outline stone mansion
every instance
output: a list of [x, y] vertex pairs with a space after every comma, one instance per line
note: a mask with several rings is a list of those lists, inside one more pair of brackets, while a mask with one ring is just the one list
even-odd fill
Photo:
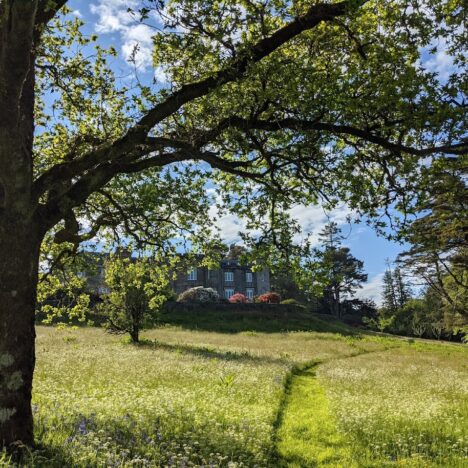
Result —
[[269, 270], [265, 269], [259, 271], [253, 272], [249, 266], [241, 265], [239, 261], [234, 259], [227, 259], [220, 261], [220, 269], [209, 269], [205, 267], [194, 268], [188, 272], [182, 272], [177, 275], [177, 279], [173, 283], [173, 289], [177, 295], [188, 289], [199, 286], [207, 287], [215, 289], [222, 298], [229, 299], [234, 293], [243, 293], [250, 301], [256, 296], [270, 291], [270, 277]]
[[[176, 272], [176, 278], [172, 283], [173, 290], [178, 295], [188, 289], [199, 286], [207, 287], [215, 289], [220, 297], [228, 299], [235, 293], [243, 293], [250, 301], [256, 296], [270, 291], [270, 275], [268, 269], [253, 272], [250, 266], [243, 265], [236, 259], [225, 259], [221, 261], [218, 269], [209, 269], [205, 267], [197, 267], [188, 271], [184, 270]], [[108, 254], [89, 252], [87, 254], [94, 267], [88, 271], [77, 272], [80, 277], [86, 278], [88, 290], [99, 296], [110, 292], [105, 280], [105, 264]], [[124, 252], [119, 255], [132, 259], [130, 252]]]

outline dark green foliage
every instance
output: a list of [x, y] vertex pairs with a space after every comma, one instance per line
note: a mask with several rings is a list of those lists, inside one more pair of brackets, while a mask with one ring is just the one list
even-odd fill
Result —
[[329, 312], [335, 316], [340, 317], [342, 313], [341, 303], [344, 297], [351, 295], [355, 292], [357, 288], [361, 287], [361, 283], [367, 281], [367, 275], [363, 269], [363, 262], [355, 258], [351, 253], [349, 248], [341, 246], [342, 237], [341, 232], [336, 223], [328, 223], [320, 233], [323, 249], [317, 251], [318, 262], [317, 263], [317, 269], [326, 279], [326, 285], [324, 293], [324, 297], [329, 306]]
[[294, 305], [302, 307], [304, 307], [304, 305], [299, 301], [295, 299], [291, 298], [290, 299], [286, 299], [281, 301], [280, 304], [285, 305]]
[[426, 298], [436, 302], [442, 311], [445, 330], [451, 329], [455, 334], [468, 327], [468, 244], [466, 234], [468, 223], [468, 191], [462, 165], [453, 162], [451, 166], [443, 167], [439, 172], [439, 179], [428, 190], [419, 207], [422, 216], [405, 232], [406, 239], [412, 246], [400, 256], [401, 263], [427, 287]]
[[295, 300], [301, 302], [307, 302], [308, 298], [305, 288], [301, 286], [295, 277], [293, 270], [280, 270], [282, 271], [275, 272], [275, 274], [271, 276], [271, 285], [273, 290], [278, 293], [282, 297]]
[[382, 294], [383, 298], [383, 307], [388, 315], [395, 314], [399, 309], [403, 308], [408, 301], [412, 296], [410, 286], [399, 267], [398, 267], [393, 270], [389, 268], [385, 271], [383, 279], [383, 290]]
[[350, 299], [344, 301], [341, 305], [342, 313], [341, 318], [345, 323], [353, 325], [363, 325], [369, 321], [377, 318], [378, 314], [376, 305], [373, 300], [367, 299], [362, 300], [358, 299]]
[[305, 311], [294, 305], [268, 304], [198, 304], [166, 303], [158, 316], [159, 325], [175, 325], [186, 329], [216, 331], [227, 333], [233, 333], [254, 331], [270, 333], [276, 333], [284, 331], [304, 331], [333, 332], [347, 335], [356, 333], [346, 325], [330, 316], [313, 314]]

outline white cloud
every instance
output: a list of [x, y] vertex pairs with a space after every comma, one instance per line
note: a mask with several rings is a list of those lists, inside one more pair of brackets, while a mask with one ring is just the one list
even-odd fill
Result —
[[73, 11], [72, 10], [72, 15], [76, 16], [78, 18], [82, 18], [83, 16], [81, 12], [79, 12], [81, 11], [77, 9]]
[[[329, 221], [333, 221], [342, 226], [347, 223], [347, 219], [353, 212], [345, 205], [339, 207], [332, 211], [326, 212], [320, 205], [297, 205], [290, 210], [291, 217], [296, 220], [301, 228], [301, 232], [295, 236], [294, 242], [301, 243], [309, 234], [312, 245], [317, 245], [319, 241], [318, 234]], [[221, 237], [228, 243], [235, 243], [241, 240], [239, 233], [246, 231], [246, 222], [236, 215], [228, 213], [220, 216], [216, 206], [212, 204], [210, 215], [217, 218], [216, 224], [220, 231]], [[256, 234], [254, 231], [249, 234]]]
[[347, 218], [352, 215], [352, 212], [345, 204], [329, 212], [325, 211], [321, 205], [311, 205], [307, 206], [303, 205], [298, 205], [290, 210], [291, 217], [296, 220], [301, 228], [301, 234], [297, 235], [294, 240], [297, 242], [303, 240], [304, 235], [310, 235], [310, 240], [313, 245], [317, 245], [319, 241], [318, 234], [326, 224], [330, 221], [336, 222], [340, 226], [344, 225], [347, 221]]
[[424, 63], [425, 68], [429, 71], [437, 73], [441, 81], [447, 81], [450, 75], [454, 70], [454, 65], [453, 58], [447, 54], [445, 50], [438, 50], [434, 57]]
[[[457, 68], [454, 63], [454, 59], [448, 52], [449, 46], [446, 39], [442, 37], [437, 39], [437, 41], [433, 41], [430, 46], [421, 50], [422, 59], [418, 61], [418, 64], [422, 66], [426, 70], [433, 73], [437, 73], [439, 80], [443, 82], [447, 81], [451, 74], [457, 71]], [[436, 47], [435, 53], [431, 54], [429, 52], [430, 48]]]
[[381, 272], [375, 276], [369, 281], [360, 289], [356, 293], [356, 297], [363, 299], [365, 298], [374, 300], [379, 307], [382, 301], [382, 288], [384, 272]]
[[[138, 69], [145, 70], [152, 65], [152, 54], [154, 30], [147, 25], [137, 22], [134, 16], [128, 12], [128, 8], [136, 8], [139, 2], [135, 0], [99, 0], [98, 4], [90, 4], [90, 12], [98, 17], [95, 27], [97, 33], [105, 34], [119, 32], [122, 44], [121, 47], [123, 58], [128, 62], [133, 62]], [[155, 76], [161, 82], [168, 81], [166, 76], [160, 69]]]
[[169, 82], [169, 78], [167, 72], [161, 66], [157, 66], [154, 71], [154, 76], [155, 80], [161, 84], [163, 83], [167, 83]]
[[122, 45], [122, 50], [124, 58], [129, 62], [134, 59], [136, 68], [145, 69], [152, 65], [152, 43], [153, 31], [149, 26], [142, 24], [138, 24], [138, 25], [126, 28], [121, 32], [123, 44]]
[[220, 230], [221, 238], [228, 244], [240, 242], [240, 237], [239, 233], [246, 231], [245, 221], [239, 219], [236, 215], [232, 214], [227, 214], [217, 219], [216, 225]]
[[98, 16], [95, 28], [97, 33], [107, 33], [125, 30], [134, 20], [127, 10], [129, 8], [135, 7], [137, 3], [135, 0], [99, 0], [98, 4], [91, 4], [90, 9], [91, 13]]

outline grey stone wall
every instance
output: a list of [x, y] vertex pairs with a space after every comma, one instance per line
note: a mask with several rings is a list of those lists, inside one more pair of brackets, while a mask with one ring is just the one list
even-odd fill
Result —
[[[225, 297], [225, 293], [226, 289], [231, 289], [235, 293], [240, 293], [247, 295], [248, 289], [252, 289], [254, 296], [270, 291], [270, 280], [269, 271], [265, 269], [259, 272], [252, 272], [249, 266], [240, 265], [237, 261], [222, 261], [219, 269], [211, 270], [204, 267], [197, 268], [197, 280], [188, 280], [188, 272], [179, 272], [176, 279], [173, 283], [174, 290], [177, 295], [188, 289], [199, 286], [208, 287], [215, 289], [221, 297]], [[226, 281], [226, 272], [233, 272], [233, 281]], [[252, 282], [247, 282], [247, 273], [251, 273], [252, 278]]]

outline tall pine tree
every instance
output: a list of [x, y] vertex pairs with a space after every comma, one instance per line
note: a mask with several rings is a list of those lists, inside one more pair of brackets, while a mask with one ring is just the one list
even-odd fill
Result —
[[327, 224], [319, 234], [323, 246], [323, 250], [317, 252], [319, 269], [321, 273], [327, 280], [327, 285], [325, 289], [325, 296], [328, 303], [330, 313], [340, 318], [342, 312], [341, 303], [344, 296], [352, 295], [358, 288], [362, 287], [361, 283], [367, 281], [367, 274], [364, 273], [363, 266], [363, 262], [357, 259], [350, 253], [350, 249], [341, 245], [343, 237], [341, 231], [336, 223], [332, 222]]

